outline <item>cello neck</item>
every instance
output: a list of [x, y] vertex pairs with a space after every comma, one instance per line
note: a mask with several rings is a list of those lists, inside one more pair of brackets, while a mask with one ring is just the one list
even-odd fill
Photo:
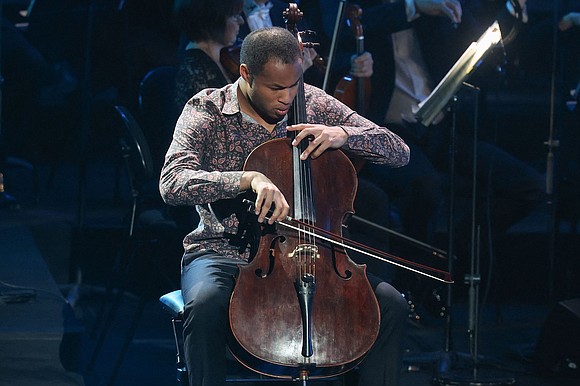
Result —
[[[309, 159], [302, 161], [299, 156], [310, 145], [308, 140], [300, 141], [299, 146], [292, 148], [294, 189], [293, 193], [294, 203], [293, 209], [295, 217], [310, 223], [314, 223], [315, 219], [314, 202], [311, 183], [312, 179], [312, 171]], [[301, 76], [298, 85], [298, 90], [293, 102], [288, 123], [292, 124], [307, 123], [304, 83], [303, 76]], [[284, 14], [287, 28], [298, 40], [302, 48], [304, 44], [297, 29], [297, 24], [302, 17], [302, 13], [295, 3], [290, 3], [288, 8]], [[297, 133], [293, 131], [291, 135], [293, 138]]]

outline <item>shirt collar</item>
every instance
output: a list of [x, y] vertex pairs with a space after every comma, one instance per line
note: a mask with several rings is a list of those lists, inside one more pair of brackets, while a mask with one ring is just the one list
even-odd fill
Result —
[[[240, 114], [248, 120], [255, 121], [245, 114], [241, 113], [240, 106], [237, 92], [239, 87], [240, 77], [231, 86], [226, 89], [225, 96], [225, 101], [221, 112], [225, 115], [231, 115]], [[276, 125], [277, 128], [286, 123], [288, 119], [288, 114], [283, 119], [279, 121]]]
[[240, 112], [240, 107], [238, 98], [237, 93], [239, 86], [239, 77], [231, 86], [226, 89], [225, 102], [222, 110], [223, 114], [228, 115], [232, 115], [236, 114]]

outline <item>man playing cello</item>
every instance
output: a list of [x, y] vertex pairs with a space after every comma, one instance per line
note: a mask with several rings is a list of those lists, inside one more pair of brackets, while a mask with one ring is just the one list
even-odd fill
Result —
[[[265, 175], [257, 171], [243, 169], [245, 161], [255, 147], [274, 138], [286, 138], [288, 132], [295, 132], [294, 147], [304, 140], [310, 141], [300, 156], [301, 160], [318, 158], [328, 149], [342, 149], [346, 154], [395, 167], [405, 166], [409, 159], [409, 148], [398, 136], [364, 118], [318, 88], [304, 85], [307, 123], [288, 126], [287, 114], [302, 83], [302, 53], [300, 45], [291, 32], [281, 28], [273, 27], [254, 31], [245, 38], [241, 50], [240, 79], [220, 89], [204, 89], [187, 102], [177, 123], [172, 142], [166, 155], [160, 181], [161, 195], [167, 204], [196, 206], [201, 219], [198, 227], [185, 237], [182, 264], [182, 291], [185, 305], [184, 318], [185, 358], [191, 386], [224, 385], [226, 374], [225, 350], [228, 333], [228, 308], [239, 267], [248, 264], [251, 250], [231, 241], [237, 233], [240, 220], [236, 214], [222, 215], [215, 204], [221, 200], [233, 199], [242, 191], [253, 191], [256, 196], [254, 204], [258, 222], [272, 224], [286, 219], [290, 211], [288, 201], [278, 187]], [[369, 274], [368, 278], [378, 302], [381, 317], [378, 336], [359, 368], [359, 385], [370, 386], [398, 385], [402, 356], [402, 343], [408, 310], [406, 302], [393, 287]]]

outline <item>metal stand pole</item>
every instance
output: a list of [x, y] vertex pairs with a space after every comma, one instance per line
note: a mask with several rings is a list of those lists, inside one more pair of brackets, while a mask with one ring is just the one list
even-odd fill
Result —
[[86, 212], [86, 199], [87, 157], [86, 153], [88, 146], [90, 123], [90, 117], [92, 106], [92, 91], [90, 83], [91, 73], [91, 60], [94, 20], [95, 2], [92, 0], [87, 4], [87, 15], [86, 13], [87, 22], [83, 63], [83, 74], [81, 94], [81, 118], [79, 134], [79, 151], [78, 200], [77, 225], [81, 233], [84, 229]]
[[[472, 223], [470, 261], [470, 273], [465, 276], [465, 283], [469, 285], [469, 313], [468, 332], [472, 365], [471, 369], [461, 370], [450, 370], [451, 330], [451, 312], [448, 312], [447, 337], [445, 350], [447, 362], [445, 363], [446, 367], [439, 366], [439, 373], [432, 382], [437, 385], [452, 386], [458, 385], [481, 386], [513, 385], [517, 382], [512, 377], [503, 375], [496, 371], [486, 371], [479, 367], [478, 346], [479, 324], [479, 285], [481, 281], [480, 270], [480, 228], [476, 221], [477, 198], [477, 173], [478, 111], [480, 89], [465, 82], [462, 84], [474, 92], [475, 98], [473, 145], [472, 154], [472, 208], [471, 219]], [[453, 247], [453, 236], [451, 232], [453, 228], [453, 223], [449, 223], [450, 232], [449, 241], [450, 247], [449, 256], [453, 256], [451, 252]], [[452, 142], [454, 145], [455, 118], [454, 114], [452, 133]], [[451, 284], [448, 291], [448, 305], [451, 304]], [[449, 157], [453, 163], [454, 157], [452, 153]], [[451, 273], [451, 259], [449, 259]], [[452, 215], [449, 220], [453, 220]]]
[[[455, 158], [456, 146], [455, 142], [456, 134], [456, 106], [458, 98], [455, 94], [452, 98], [450, 107], [452, 115], [452, 122], [450, 135], [449, 154], [449, 181], [448, 238], [448, 272], [453, 276], [454, 237], [455, 229], [454, 230], [455, 202]], [[451, 368], [451, 364], [453, 360], [452, 355], [452, 297], [452, 285], [448, 283], [447, 288], [445, 323], [445, 335], [444, 350], [437, 365], [437, 373], [445, 373]]]
[[555, 301], [555, 274], [556, 258], [555, 247], [557, 231], [557, 221], [556, 217], [557, 205], [556, 195], [554, 193], [554, 173], [555, 161], [554, 150], [560, 146], [559, 142], [555, 137], [556, 133], [555, 118], [555, 107], [558, 47], [558, 30], [559, 0], [554, 0], [553, 6], [552, 37], [553, 50], [551, 75], [549, 129], [549, 138], [543, 143], [548, 147], [546, 163], [546, 189], [547, 201], [550, 211], [548, 257], [548, 301]]

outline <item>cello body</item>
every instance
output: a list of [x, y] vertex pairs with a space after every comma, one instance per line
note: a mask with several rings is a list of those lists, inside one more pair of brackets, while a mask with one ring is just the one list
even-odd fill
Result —
[[[242, 364], [259, 373], [275, 377], [298, 379], [306, 371], [309, 378], [329, 377], [348, 371], [360, 362], [377, 337], [380, 318], [377, 300], [366, 276], [365, 267], [351, 262], [344, 249], [323, 241], [316, 241], [315, 247], [297, 231], [276, 227], [275, 231], [262, 235], [256, 257], [246, 266], [241, 267], [230, 303], [230, 321], [233, 339], [229, 346], [233, 354]], [[335, 233], [341, 233], [342, 221], [345, 215], [353, 212], [352, 205], [356, 191], [356, 172], [346, 155], [339, 150], [326, 151], [322, 156], [310, 162], [312, 170], [312, 197], [316, 210], [316, 225]], [[293, 209], [296, 204], [293, 199], [292, 148], [290, 139], [276, 139], [265, 143], [255, 149], [246, 160], [245, 170], [256, 170], [265, 174], [281, 189]], [[336, 178], [334, 171], [340, 171], [340, 178]]]

